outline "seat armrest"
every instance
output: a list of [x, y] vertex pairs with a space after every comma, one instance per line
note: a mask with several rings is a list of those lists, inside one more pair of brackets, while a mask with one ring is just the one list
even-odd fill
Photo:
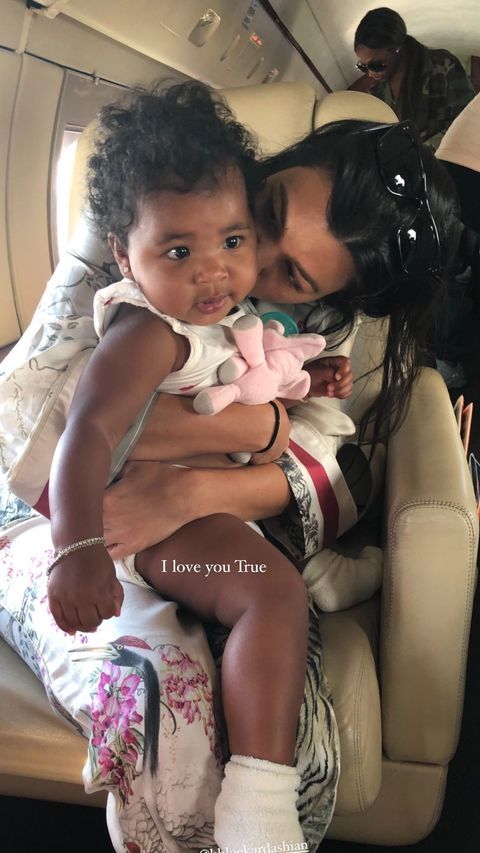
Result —
[[386, 548], [380, 648], [382, 707], [383, 748], [388, 757], [395, 760], [447, 764], [456, 748], [462, 715], [465, 672], [472, 604], [475, 585], [478, 536], [478, 521], [471, 479], [446, 387], [438, 373], [424, 367], [415, 384], [409, 411], [402, 426], [389, 442], [386, 479]]

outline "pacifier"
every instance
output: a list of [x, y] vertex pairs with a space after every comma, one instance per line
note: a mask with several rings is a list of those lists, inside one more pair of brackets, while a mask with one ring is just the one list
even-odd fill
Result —
[[290, 315], [285, 312], [275, 310], [267, 312], [261, 315], [261, 322], [265, 325], [270, 321], [274, 321], [279, 323], [283, 326], [284, 332], [284, 336], [286, 337], [299, 334], [299, 330], [296, 322]]

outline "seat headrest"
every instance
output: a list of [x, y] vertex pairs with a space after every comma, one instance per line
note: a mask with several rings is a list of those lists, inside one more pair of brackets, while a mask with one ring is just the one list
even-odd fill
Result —
[[480, 136], [480, 93], [471, 101], [467, 105], [456, 118], [447, 130], [441, 141], [436, 153], [437, 158], [465, 167], [473, 171], [480, 172], [480, 154], [478, 141]]
[[346, 119], [354, 119], [370, 121], [381, 123], [393, 123], [399, 121], [392, 108], [379, 99], [372, 95], [357, 91], [343, 90], [328, 94], [316, 105], [314, 117], [314, 127], [316, 128], [331, 122]]
[[279, 151], [307, 135], [314, 128], [312, 123], [315, 104], [315, 92], [310, 86], [296, 83], [273, 83], [268, 85], [248, 86], [220, 91], [238, 120], [254, 133], [258, 140], [263, 153], [268, 154]]

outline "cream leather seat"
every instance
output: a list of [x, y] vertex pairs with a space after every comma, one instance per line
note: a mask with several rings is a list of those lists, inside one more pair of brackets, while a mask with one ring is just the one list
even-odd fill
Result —
[[[385, 577], [381, 594], [361, 607], [322, 616], [324, 655], [341, 737], [341, 771], [336, 814], [328, 835], [334, 838], [386, 845], [412, 844], [430, 832], [441, 812], [448, 765], [456, 749], [461, 722], [466, 660], [476, 566], [478, 526], [473, 492], [450, 401], [443, 380], [435, 371], [423, 369], [415, 386], [408, 417], [388, 445], [384, 507]], [[55, 716], [33, 675], [5, 644], [0, 645], [0, 793], [93, 804], [99, 801], [84, 795], [80, 775], [86, 743]], [[255, 129], [265, 150], [273, 151], [304, 135], [315, 126], [333, 118], [358, 117], [387, 122], [396, 120], [392, 111], [378, 100], [358, 92], [334, 92], [317, 105], [313, 91], [304, 85], [276, 84], [266, 87], [249, 87], [225, 93], [239, 119]], [[381, 363], [384, 324], [373, 320], [361, 325], [351, 356], [357, 377]], [[378, 389], [378, 370], [357, 387], [351, 402], [351, 415], [356, 418]]]

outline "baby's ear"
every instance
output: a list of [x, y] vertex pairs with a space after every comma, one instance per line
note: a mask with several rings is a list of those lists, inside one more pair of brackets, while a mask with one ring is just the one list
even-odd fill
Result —
[[112, 233], [108, 233], [108, 243], [116, 261], [122, 273], [130, 272], [130, 267], [128, 253], [123, 244], [117, 236]]

